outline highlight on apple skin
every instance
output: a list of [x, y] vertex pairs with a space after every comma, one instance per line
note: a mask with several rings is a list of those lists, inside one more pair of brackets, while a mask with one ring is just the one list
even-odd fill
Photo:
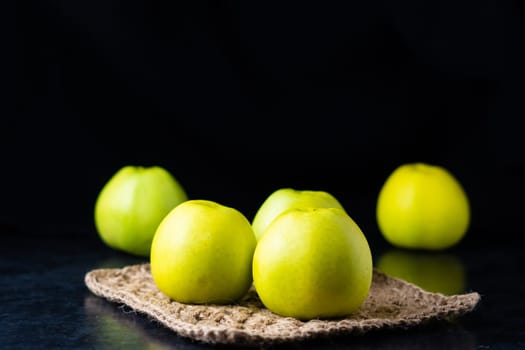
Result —
[[159, 166], [144, 167], [140, 166], [124, 166], [115, 173], [103, 187], [96, 200], [94, 214], [96, 230], [104, 243], [114, 249], [134, 255], [147, 257], [150, 253], [151, 243], [157, 227], [166, 214], [175, 207], [188, 199], [185, 190], [175, 177], [164, 168]]

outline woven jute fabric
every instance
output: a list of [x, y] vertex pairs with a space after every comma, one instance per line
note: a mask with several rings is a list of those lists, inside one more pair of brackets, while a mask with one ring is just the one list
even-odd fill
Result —
[[472, 311], [480, 301], [480, 295], [476, 292], [464, 294], [448, 296], [437, 293], [431, 293], [403, 280], [391, 277], [379, 271], [374, 271], [372, 285], [367, 298], [358, 311], [348, 317], [329, 320], [316, 319], [307, 321], [301, 321], [293, 318], [278, 316], [265, 308], [252, 287], [242, 300], [232, 305], [199, 305], [179, 303], [171, 300], [158, 290], [151, 276], [149, 263], [111, 269], [96, 269], [88, 272], [85, 276], [85, 284], [91, 292], [110, 301], [124, 304], [136, 311], [148, 315], [181, 336], [205, 343], [220, 344], [254, 345], [305, 340], [343, 334], [360, 334], [374, 330], [389, 328], [407, 328], [434, 320], [443, 321], [458, 317]]

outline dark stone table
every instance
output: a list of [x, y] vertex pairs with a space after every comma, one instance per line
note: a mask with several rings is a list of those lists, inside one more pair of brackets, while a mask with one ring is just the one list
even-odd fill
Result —
[[[0, 348], [5, 349], [199, 349], [212, 347], [182, 338], [153, 320], [122, 305], [109, 302], [93, 295], [84, 285], [84, 274], [94, 268], [123, 266], [147, 261], [147, 259], [130, 256], [105, 247], [95, 234], [80, 234], [62, 235], [16, 233], [5, 230], [2, 234], [2, 244], [0, 248]], [[430, 288], [442, 288], [445, 293], [476, 291], [481, 294], [481, 302], [473, 312], [454, 321], [426, 325], [408, 330], [376, 331], [365, 335], [337, 337], [323, 340], [274, 346], [266, 348], [356, 349], [525, 349], [525, 285], [521, 283], [523, 279], [522, 248], [518, 245], [460, 246], [445, 253], [428, 254], [423, 258], [426, 277], [420, 281]], [[392, 247], [380, 243], [373, 252], [376, 264], [389, 253], [392, 257]], [[428, 267], [434, 256], [437, 268]], [[423, 253], [407, 253], [416, 259]], [[397, 251], [393, 255], [402, 257], [405, 253]], [[439, 271], [438, 275], [431, 277], [432, 271]]]

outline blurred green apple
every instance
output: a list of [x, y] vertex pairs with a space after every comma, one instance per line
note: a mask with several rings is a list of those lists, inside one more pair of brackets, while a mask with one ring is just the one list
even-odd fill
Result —
[[419, 252], [398, 249], [388, 251], [379, 257], [376, 267], [380, 270], [389, 275], [400, 278], [417, 285], [423, 289], [432, 292], [436, 292], [448, 295], [459, 294], [465, 292], [466, 280], [466, 275], [464, 267], [460, 259], [454, 255], [434, 252]]
[[335, 208], [344, 209], [339, 201], [331, 194], [324, 191], [298, 190], [290, 188], [282, 188], [275, 191], [269, 195], [259, 208], [254, 217], [252, 226], [258, 241], [270, 223], [280, 214], [288, 209], [297, 208], [308, 208], [312, 207]]
[[304, 320], [316, 318], [331, 318], [349, 315], [358, 309], [367, 297], [371, 285], [373, 268], [371, 252], [366, 238], [359, 227], [341, 208], [313, 208], [299, 209], [286, 210], [272, 222], [257, 244], [253, 259], [253, 276], [255, 288], [263, 304], [270, 310], [277, 314]]
[[379, 194], [377, 203], [376, 214], [379, 228], [385, 239], [393, 245], [404, 248], [439, 250], [445, 249], [455, 245], [464, 237], [468, 228], [470, 219], [470, 208], [467, 196], [461, 185], [453, 175], [443, 167], [420, 163], [401, 165], [388, 177]]
[[189, 200], [174, 208], [159, 225], [153, 240], [150, 259], [152, 276], [159, 290], [173, 300], [184, 303], [205, 304], [226, 304], [235, 302], [244, 295], [252, 284], [251, 264], [256, 241], [251, 225], [244, 215], [235, 209], [207, 200]]
[[166, 214], [177, 205], [187, 200], [187, 196], [183, 188], [175, 178], [164, 168], [157, 166], [148, 167], [134, 166], [125, 166], [115, 173], [104, 186], [98, 196], [95, 205], [95, 225], [101, 239], [110, 247], [138, 256], [149, 256], [152, 239], [159, 224]]

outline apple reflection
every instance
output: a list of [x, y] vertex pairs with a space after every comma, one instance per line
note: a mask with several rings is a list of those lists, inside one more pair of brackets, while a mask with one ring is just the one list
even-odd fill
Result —
[[466, 274], [464, 266], [461, 260], [455, 255], [446, 253], [410, 251], [399, 249], [394, 249], [386, 252], [379, 257], [375, 264], [377, 269], [391, 276], [403, 279], [416, 285], [427, 291], [441, 293], [445, 295], [459, 294], [465, 292], [466, 288]]
[[190, 340], [185, 339], [177, 336], [170, 330], [161, 326], [147, 317], [128, 308], [120, 304], [110, 302], [102, 298], [89, 294], [84, 298], [84, 309], [86, 317], [86, 326], [91, 330], [90, 333], [91, 340], [94, 344], [96, 349], [133, 349], [166, 350], [176, 349], [181, 350], [196, 350], [201, 348]]

